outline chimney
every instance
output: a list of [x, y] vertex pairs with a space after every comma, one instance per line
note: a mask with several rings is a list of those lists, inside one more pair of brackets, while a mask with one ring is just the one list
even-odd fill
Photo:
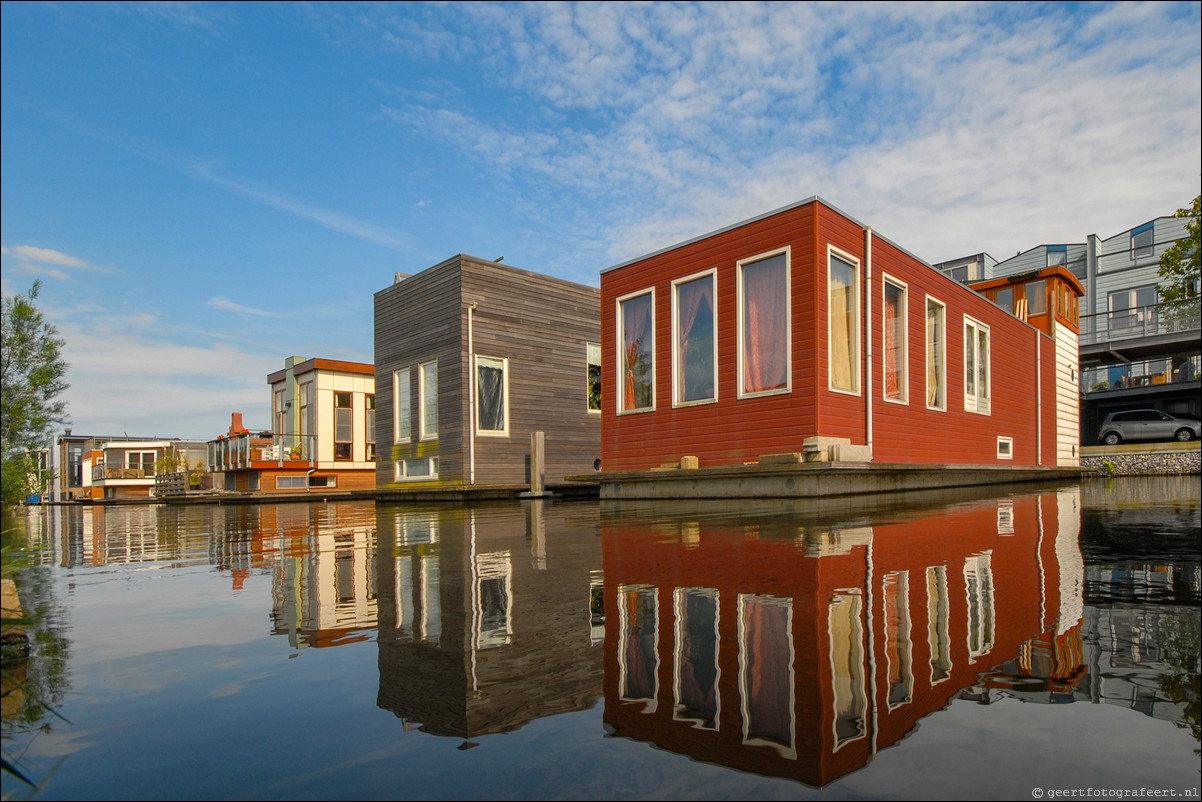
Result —
[[242, 413], [237, 412], [232, 413], [230, 429], [229, 430], [228, 436], [233, 437], [236, 435], [249, 431], [244, 426], [242, 420]]

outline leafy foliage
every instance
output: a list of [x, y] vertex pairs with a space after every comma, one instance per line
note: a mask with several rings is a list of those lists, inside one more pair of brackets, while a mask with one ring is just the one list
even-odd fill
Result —
[[1160, 299], [1167, 302], [1180, 301], [1199, 297], [1199, 282], [1202, 277], [1202, 227], [1199, 220], [1202, 215], [1202, 194], [1194, 199], [1190, 208], [1179, 209], [1174, 215], [1178, 218], [1192, 218], [1186, 224], [1187, 236], [1177, 242], [1163, 253], [1160, 261], [1159, 274], [1161, 281], [1159, 289]]

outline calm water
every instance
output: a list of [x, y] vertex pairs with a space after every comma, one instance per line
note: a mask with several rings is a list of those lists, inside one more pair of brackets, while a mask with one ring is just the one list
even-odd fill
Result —
[[[543, 503], [419, 508], [352, 503], [40, 510], [25, 518], [30, 565], [18, 577], [24, 600], [43, 614], [32, 657], [17, 669], [66, 719], [6, 698], [4, 755], [40, 781], [44, 799], [563, 799], [1032, 799], [1034, 789], [1163, 789], [1198, 798], [1200, 484], [1193, 478], [1117, 480], [1044, 490], [1025, 487], [959, 498], [911, 496], [814, 504], [675, 504]], [[25, 798], [29, 789], [5, 775], [3, 796]]]

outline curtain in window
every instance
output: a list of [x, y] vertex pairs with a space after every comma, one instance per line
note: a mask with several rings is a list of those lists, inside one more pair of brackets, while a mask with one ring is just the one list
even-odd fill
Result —
[[901, 348], [904, 341], [904, 321], [899, 306], [904, 296], [900, 288], [885, 283], [884, 304], [884, 334], [885, 364], [884, 368], [885, 398], [901, 399], [901, 375], [903, 354]]
[[651, 306], [652, 296], [649, 294], [622, 301], [623, 343], [623, 365], [624, 385], [622, 410], [628, 410], [648, 408], [652, 406], [652, 369], [653, 363], [651, 321], [652, 310]]
[[940, 388], [940, 378], [942, 374], [943, 367], [940, 363], [941, 351], [941, 344], [943, 336], [940, 307], [928, 303], [927, 310], [927, 402], [929, 406], [937, 407], [941, 405]]
[[829, 333], [832, 387], [845, 390], [856, 390], [856, 363], [853, 348], [856, 332], [855, 286], [855, 270], [853, 266], [837, 258], [832, 257], [830, 267], [830, 329]]
[[656, 613], [656, 600], [653, 592], [641, 589], [624, 592], [623, 603], [626, 607], [623, 660], [625, 670], [622, 696], [632, 699], [655, 699], [658, 663], [656, 651], [657, 628]]
[[713, 279], [707, 276], [677, 286], [678, 320], [677, 347], [677, 384], [680, 401], [691, 401], [714, 398], [713, 340], [714, 334]]
[[776, 742], [784, 746], [791, 746], [793, 741], [792, 714], [792, 653], [789, 600], [772, 597], [747, 599], [743, 612], [743, 622], [746, 673], [744, 679], [745, 704], [748, 716], [746, 726], [748, 735]]
[[787, 386], [787, 354], [789, 334], [789, 324], [787, 312], [787, 262], [782, 254], [744, 266], [742, 272], [743, 288], [743, 340], [744, 391], [750, 393], [783, 388]]
[[477, 382], [479, 429], [487, 431], [505, 431], [505, 420], [504, 377], [503, 362], [494, 359], [478, 358], [478, 373]]

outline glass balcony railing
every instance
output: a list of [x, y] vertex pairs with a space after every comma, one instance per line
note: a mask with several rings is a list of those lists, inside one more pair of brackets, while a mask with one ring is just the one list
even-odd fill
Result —
[[1080, 341], [1081, 346], [1173, 333], [1199, 331], [1202, 327], [1199, 298], [1183, 300], [1089, 315], [1082, 315], [1080, 319]]
[[1082, 369], [1080, 373], [1081, 384], [1080, 389], [1084, 393], [1163, 385], [1179, 384], [1198, 380], [1202, 362], [1202, 356], [1195, 354], [1133, 362], [1117, 363]]
[[233, 470], [253, 467], [264, 462], [274, 462], [280, 464], [301, 462], [313, 464], [316, 460], [316, 435], [274, 434], [265, 432], [257, 434], [249, 433], [207, 441], [207, 463], [209, 472]]

